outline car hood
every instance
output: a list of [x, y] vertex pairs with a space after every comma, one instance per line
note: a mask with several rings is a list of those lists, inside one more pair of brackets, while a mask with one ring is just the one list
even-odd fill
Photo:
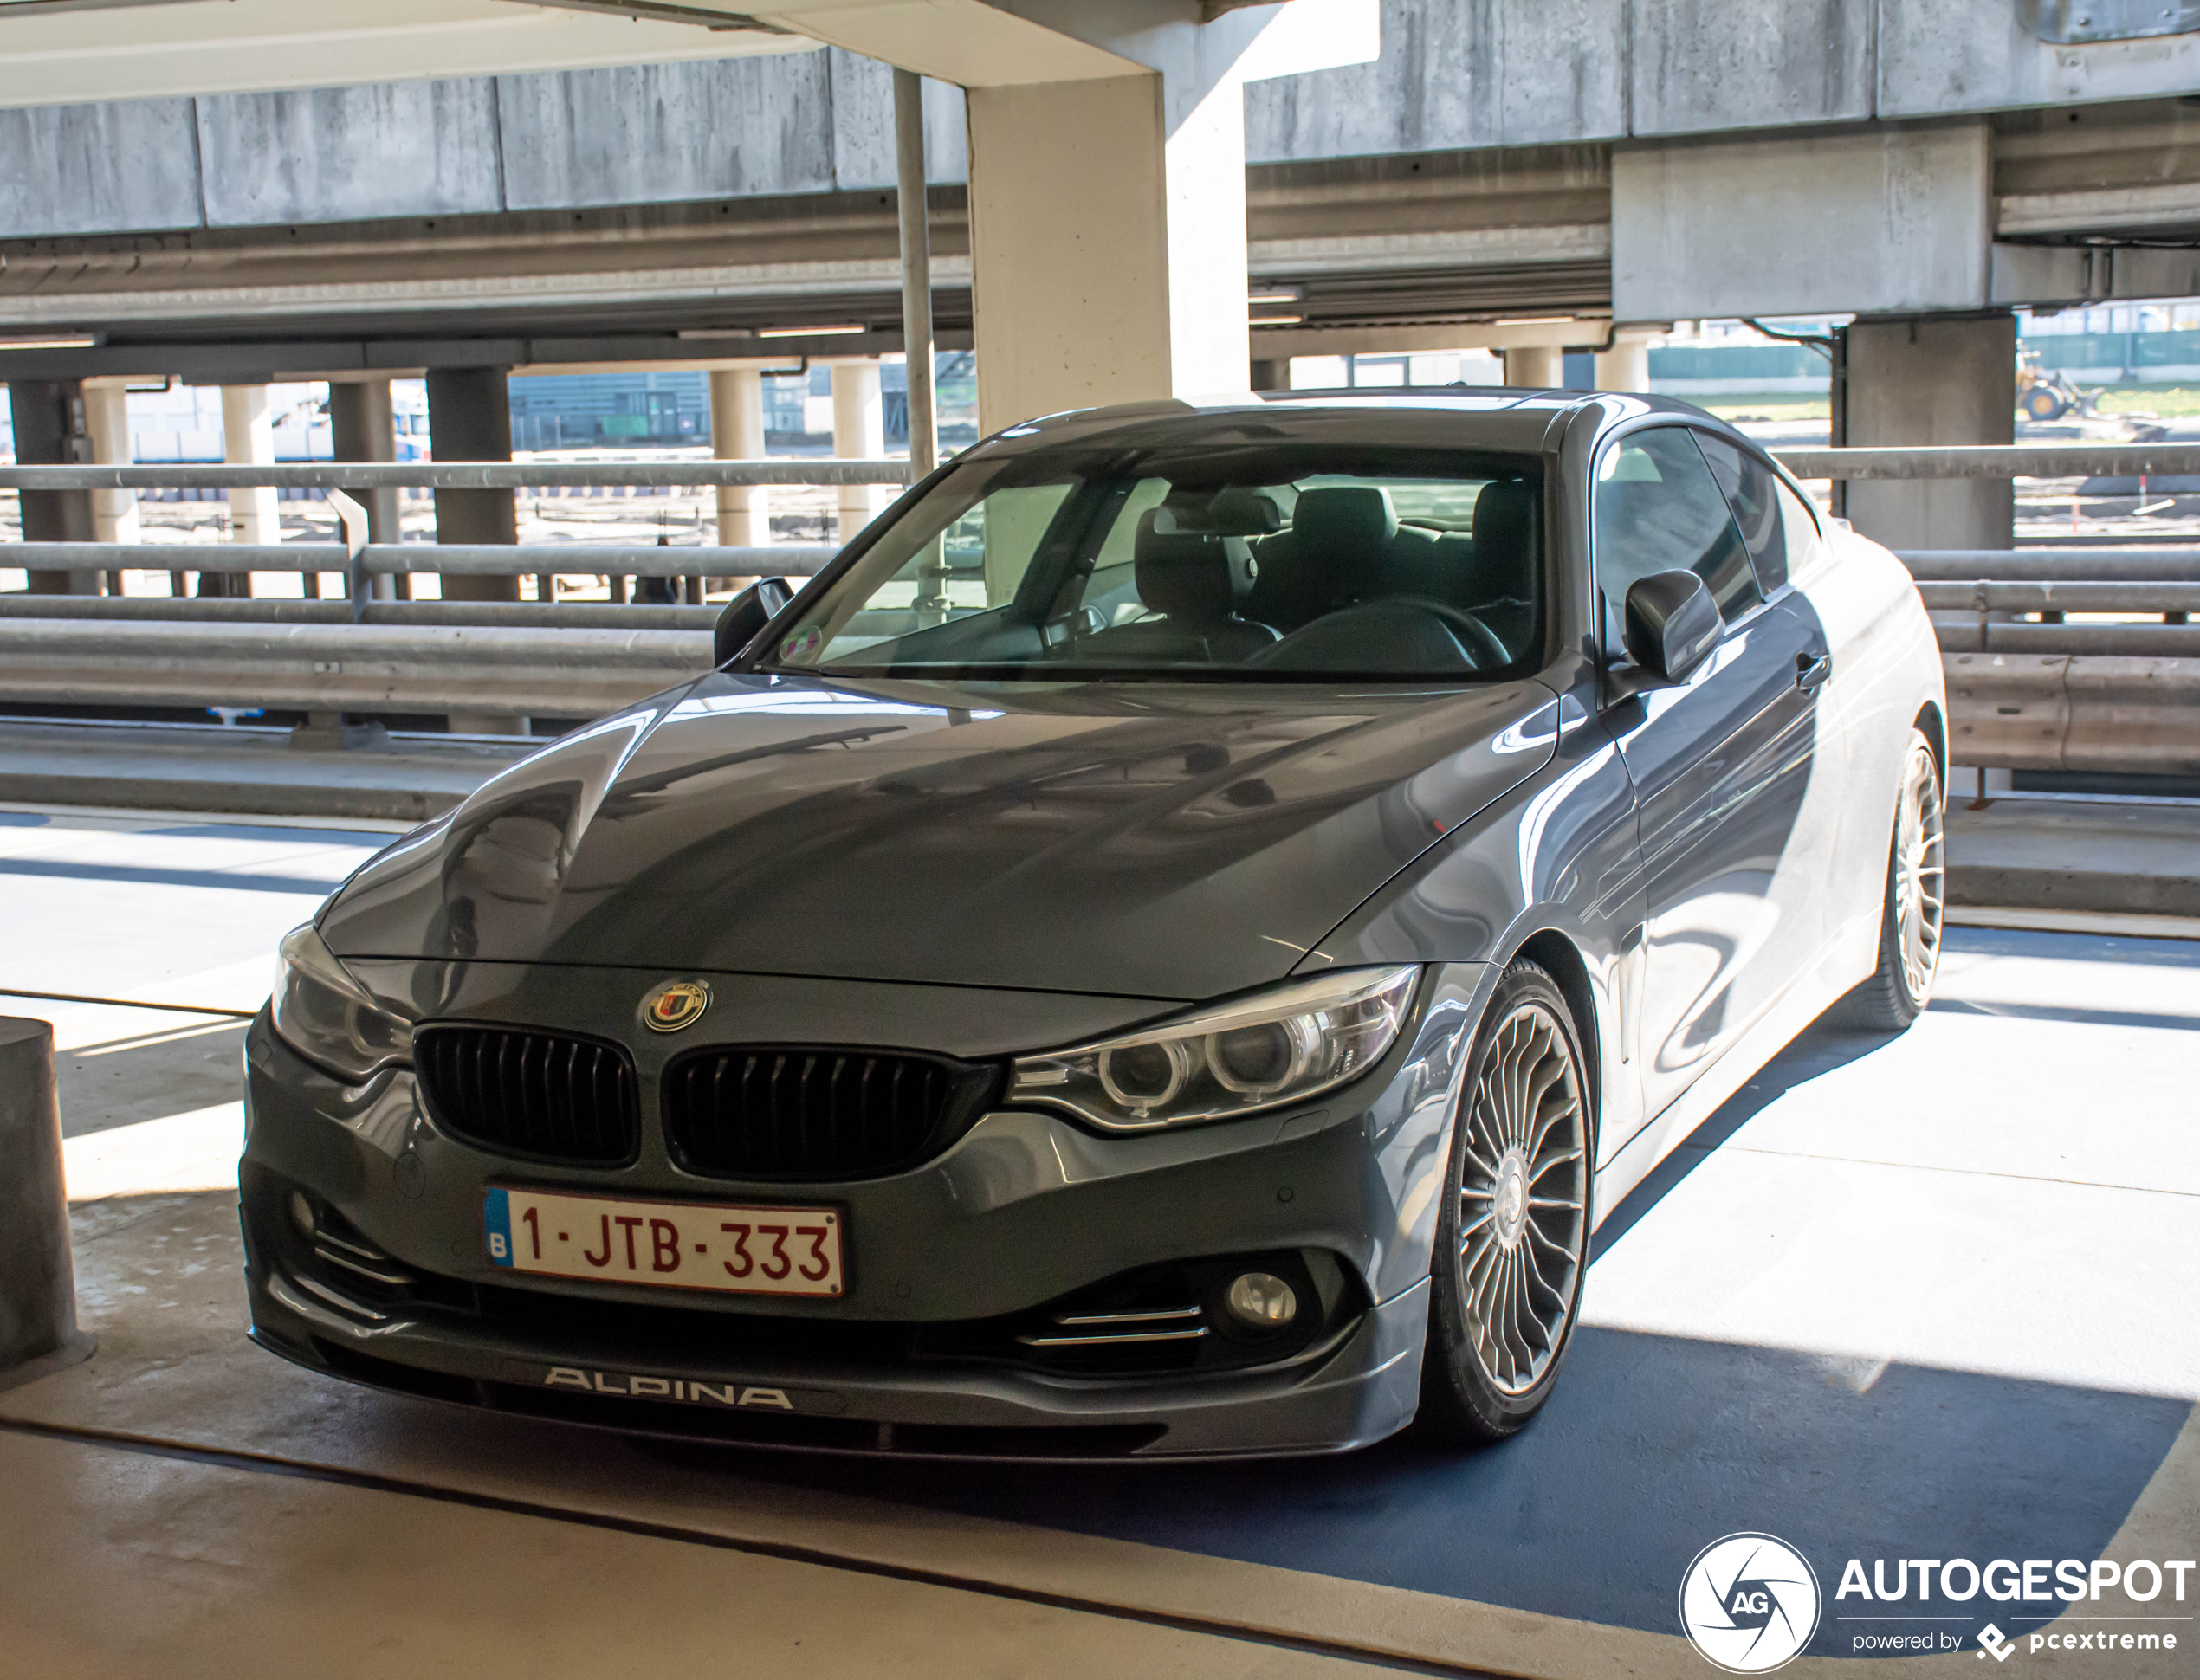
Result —
[[629, 966], [660, 972], [773, 973], [1194, 999], [1280, 979], [1328, 932], [1424, 850], [1547, 762], [1555, 738], [1556, 698], [1532, 681], [1425, 693], [1310, 691], [1303, 686], [860, 684], [720, 673], [670, 696], [597, 721], [490, 780], [448, 817], [380, 854], [330, 902], [320, 931], [337, 954]]

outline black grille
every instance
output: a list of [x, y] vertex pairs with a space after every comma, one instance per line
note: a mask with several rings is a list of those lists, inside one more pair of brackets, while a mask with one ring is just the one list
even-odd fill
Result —
[[846, 1179], [883, 1175], [919, 1163], [946, 1147], [976, 1120], [998, 1088], [999, 1069], [929, 1057], [831, 1048], [710, 1049], [685, 1056], [668, 1069], [663, 1080], [663, 1108], [667, 1142], [674, 1160], [686, 1170], [710, 1176], [767, 1179]]
[[416, 1072], [431, 1117], [447, 1133], [498, 1153], [548, 1161], [621, 1165], [636, 1157], [640, 1136], [636, 1076], [624, 1051], [612, 1046], [562, 1035], [477, 1026], [443, 1026], [424, 1029], [415, 1036]]

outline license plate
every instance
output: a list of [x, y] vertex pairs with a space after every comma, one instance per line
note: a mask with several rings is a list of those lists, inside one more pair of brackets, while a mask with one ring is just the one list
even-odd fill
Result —
[[484, 1218], [487, 1254], [492, 1265], [534, 1274], [717, 1292], [835, 1297], [844, 1294], [843, 1220], [836, 1210], [815, 1207], [672, 1204], [561, 1194], [507, 1187], [485, 1190]]

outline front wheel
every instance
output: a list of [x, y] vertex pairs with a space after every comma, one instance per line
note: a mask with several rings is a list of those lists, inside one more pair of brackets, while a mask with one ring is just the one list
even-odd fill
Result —
[[2035, 422], [2049, 422], [2061, 417], [2067, 410], [2067, 404], [2058, 392], [2044, 385], [2035, 385], [2024, 394], [2020, 405], [2029, 418]]
[[1456, 1121], [1432, 1271], [1429, 1337], [1424, 1360], [1421, 1416], [1425, 1428], [1476, 1444], [1502, 1439], [1522, 1428], [1547, 1399], [1574, 1324], [1585, 1273], [1591, 1183], [1590, 1120], [1584, 1061], [1571, 1011], [1548, 972], [1524, 960], [1506, 969], [1479, 1029]]
[[1945, 903], [1945, 859], [1943, 793], [1938, 763], [1924, 733], [1912, 730], [1899, 786], [1882, 909], [1879, 962], [1873, 975], [1844, 998], [1839, 1013], [1842, 1024], [1865, 1030], [1896, 1032], [1906, 1030], [1928, 1004], [1937, 974]]

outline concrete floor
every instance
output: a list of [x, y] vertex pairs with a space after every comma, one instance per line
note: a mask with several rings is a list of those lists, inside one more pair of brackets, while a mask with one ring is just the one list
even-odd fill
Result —
[[[1349, 1458], [1284, 1465], [1097, 1470], [821, 1460], [656, 1444], [535, 1420], [507, 1420], [326, 1383], [244, 1342], [231, 1173], [237, 1015], [264, 995], [270, 947], [382, 837], [341, 830], [25, 813], [0, 814], [0, 1009], [56, 1022], [83, 1321], [101, 1341], [92, 1360], [0, 1392], [0, 1675], [689, 1672], [1290, 1675], [1362, 1667], [1556, 1676], [1711, 1673], [1674, 1629], [1673, 1599], [1687, 1560], [1722, 1533], [1766, 1528], [1812, 1558], [1830, 1597], [1803, 1672], [1846, 1656], [1870, 1606], [1830, 1599], [1847, 1557], [2192, 1557], [2200, 1533], [2200, 1148], [2190, 1074], [2200, 1026], [2200, 943], [1958, 929], [1933, 1010], [1889, 1043], [1813, 1031], [1726, 1106], [1605, 1224], [1565, 1381], [1536, 1426], [1498, 1451], [1453, 1456], [1404, 1439]], [[2191, 1621], [2176, 1656], [2023, 1654], [2025, 1666], [2130, 1675], [2200, 1673]]]

